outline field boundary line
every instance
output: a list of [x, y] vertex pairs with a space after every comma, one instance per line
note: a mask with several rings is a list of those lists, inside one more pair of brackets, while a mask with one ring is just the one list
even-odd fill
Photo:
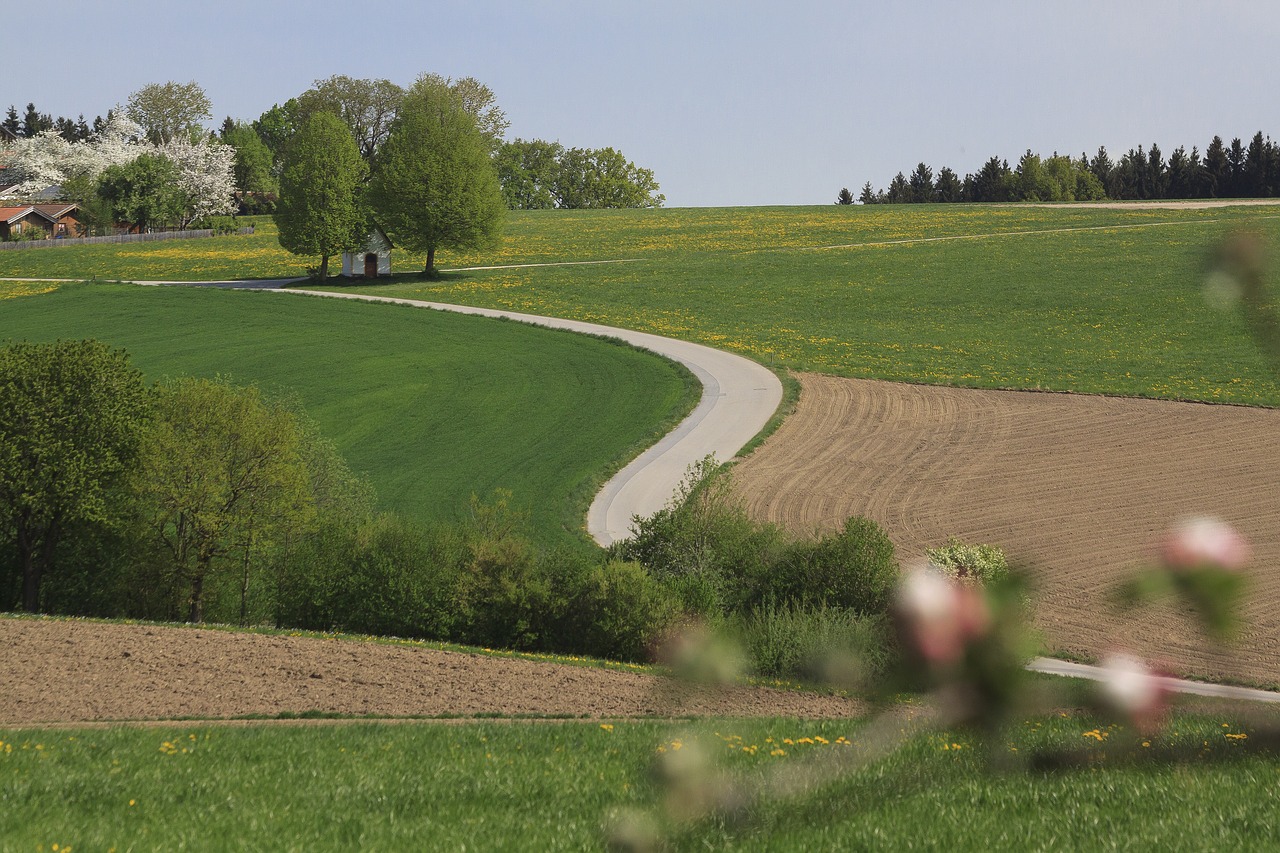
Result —
[[[902, 245], [918, 243], [987, 239], [1006, 237], [1046, 235], [1068, 233], [1194, 225], [1217, 224], [1228, 221], [1220, 218], [1211, 219], [1106, 225], [1100, 226], [1088, 226], [1035, 230], [1028, 230], [934, 237], [907, 238], [896, 240], [866, 242], [802, 248], [797, 251], [822, 251]], [[1275, 215], [1258, 218], [1267, 219], [1280, 218]]]

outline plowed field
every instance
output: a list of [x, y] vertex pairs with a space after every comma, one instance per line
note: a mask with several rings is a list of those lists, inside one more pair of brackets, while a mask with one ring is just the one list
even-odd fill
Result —
[[[952, 389], [800, 374], [802, 389], [798, 409], [761, 448], [735, 468], [735, 484], [753, 516], [803, 532], [835, 528], [849, 515], [866, 515], [885, 527], [904, 561], [955, 536], [967, 541], [995, 544], [1030, 568], [1037, 583], [1036, 619], [1052, 648], [1092, 655], [1122, 644], [1184, 673], [1275, 683], [1280, 681], [1280, 411], [1200, 404], [1043, 393]], [[1173, 521], [1189, 515], [1214, 515], [1235, 524], [1255, 545], [1245, 637], [1226, 655], [1202, 640], [1188, 615], [1165, 608], [1122, 617], [1108, 606], [1108, 592], [1117, 578], [1149, 558], [1162, 531]]]
[[723, 691], [695, 690], [672, 680], [646, 674], [361, 641], [240, 633], [196, 627], [168, 627], [0, 617], [0, 725], [220, 718], [315, 713], [386, 717], [441, 716], [555, 716], [603, 718], [677, 715], [835, 717], [856, 716], [862, 708], [853, 700], [771, 689], [742, 687]]

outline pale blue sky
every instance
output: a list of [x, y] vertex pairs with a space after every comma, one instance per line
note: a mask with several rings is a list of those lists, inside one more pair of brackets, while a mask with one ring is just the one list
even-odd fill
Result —
[[557, 139], [567, 146], [614, 147], [655, 172], [670, 206], [830, 203], [841, 186], [886, 185], [897, 170], [908, 172], [920, 161], [969, 173], [994, 153], [1014, 161], [1023, 150], [1079, 154], [1105, 144], [1115, 157], [1138, 144], [1205, 146], [1213, 136], [1279, 135], [1280, 15], [1274, 1], [998, 0], [913, 2], [704, 0], [524, 0], [304, 2], [300, 0], [145, 0], [80, 0], [56, 5], [0, 0], [0, 25], [11, 70], [0, 83], [0, 110], [34, 101], [42, 112], [92, 118], [149, 82], [197, 80], [211, 97], [216, 117], [251, 119], [327, 76], [384, 77], [406, 86], [421, 72], [480, 78], [493, 89], [511, 121], [510, 137]]

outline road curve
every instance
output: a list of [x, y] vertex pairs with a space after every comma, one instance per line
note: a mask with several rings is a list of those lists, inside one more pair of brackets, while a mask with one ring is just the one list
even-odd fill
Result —
[[703, 345], [625, 329], [560, 318], [418, 300], [326, 291], [279, 289], [269, 285], [260, 289], [272, 292], [389, 303], [512, 320], [545, 327], [619, 339], [681, 363], [695, 375], [703, 386], [702, 398], [694, 411], [673, 430], [611, 478], [597, 495], [588, 512], [587, 530], [596, 542], [605, 547], [633, 535], [632, 518], [651, 515], [666, 506], [692, 464], [709, 455], [722, 462], [728, 461], [765, 426], [780, 404], [783, 393], [781, 383], [771, 371], [752, 360]]

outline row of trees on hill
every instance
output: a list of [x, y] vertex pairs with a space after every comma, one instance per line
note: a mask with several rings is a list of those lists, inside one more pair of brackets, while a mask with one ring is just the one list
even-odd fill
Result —
[[[856, 200], [864, 204], [1037, 201], [1077, 201], [1107, 198], [1121, 200], [1208, 198], [1267, 198], [1280, 196], [1280, 145], [1259, 131], [1247, 145], [1236, 137], [1228, 146], [1216, 135], [1202, 155], [1196, 146], [1189, 152], [1181, 145], [1166, 157], [1158, 145], [1131, 149], [1115, 161], [1102, 146], [1092, 158], [1084, 154], [1077, 158], [1056, 153], [1047, 159], [1027, 150], [1012, 169], [1007, 160], [992, 156], [979, 171], [962, 177], [946, 166], [935, 173], [928, 165], [921, 162], [909, 176], [899, 172], [886, 189], [876, 190], [867, 181]], [[836, 203], [853, 204], [853, 194], [843, 188]]]
[[498, 129], [488, 121], [493, 96], [477, 97], [471, 81], [452, 81], [426, 74], [396, 100], [394, 117], [380, 113], [371, 121], [369, 111], [343, 108], [342, 102], [311, 110], [307, 95], [295, 111], [293, 128], [281, 145], [280, 194], [275, 216], [281, 245], [294, 253], [321, 257], [316, 275], [326, 277], [329, 257], [366, 245], [372, 222], [382, 228], [396, 246], [425, 253], [427, 274], [434, 273], [435, 254], [440, 248], [471, 249], [489, 246], [498, 239], [505, 209], [492, 160]]
[[[315, 81], [313, 88], [297, 97], [273, 106], [248, 127], [257, 135], [280, 175], [287, 141], [316, 112], [327, 112], [339, 117], [351, 133], [361, 159], [372, 165], [408, 98], [425, 87], [448, 88], [477, 126], [495, 167], [504, 203], [511, 209], [657, 207], [665, 201], [652, 171], [636, 165], [615, 149], [566, 148], [558, 142], [504, 138], [510, 123], [489, 87], [473, 78], [452, 79], [425, 73], [407, 90], [386, 79], [355, 79], [341, 75]], [[236, 138], [237, 151], [244, 149], [234, 123], [229, 118], [223, 127], [223, 139]]]
[[[138, 228], [186, 225], [219, 212], [270, 213], [276, 206], [292, 141], [316, 114], [335, 116], [351, 137], [366, 172], [356, 178], [362, 189], [375, 176], [374, 164], [407, 104], [411, 113], [417, 96], [426, 88], [447, 90], [477, 128], [503, 204], [511, 208], [659, 207], [665, 200], [651, 170], [638, 167], [615, 149], [566, 148], [557, 142], [503, 139], [510, 124], [491, 90], [475, 78], [449, 79], [427, 73], [406, 89], [386, 79], [356, 79], [340, 75], [317, 81], [309, 91], [269, 109], [253, 121], [225, 120], [216, 134], [204, 129], [211, 116], [211, 101], [197, 82], [153, 84], [134, 92], [125, 104], [92, 121], [55, 118], [29, 103], [24, 116], [12, 105], [1, 123], [16, 139], [0, 149], [0, 178], [19, 187], [11, 195], [17, 199], [55, 190], [63, 199], [78, 202], [94, 233], [124, 221]], [[106, 176], [106, 170], [117, 167], [124, 171]]]

